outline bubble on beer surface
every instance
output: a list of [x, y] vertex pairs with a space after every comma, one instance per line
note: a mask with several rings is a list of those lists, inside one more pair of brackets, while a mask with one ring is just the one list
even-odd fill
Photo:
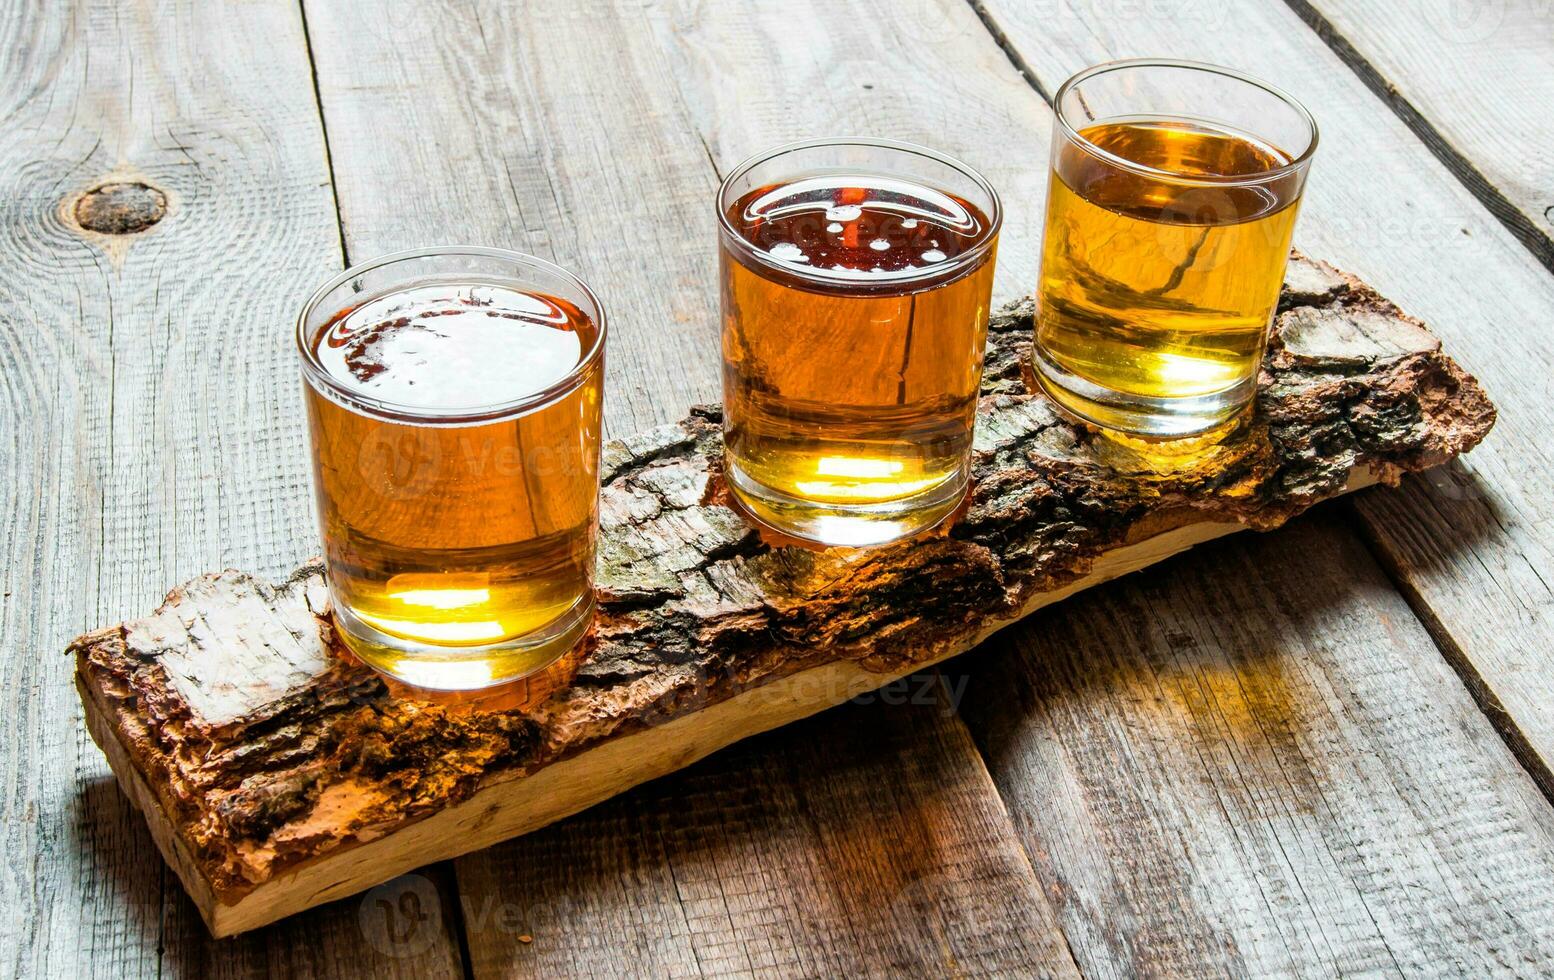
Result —
[[833, 283], [884, 284], [930, 279], [965, 252], [985, 242], [991, 230], [989, 217], [960, 197], [910, 179], [876, 174], [828, 173], [753, 189], [733, 204], [726, 217], [741, 236], [776, 262], [809, 279]]
[[547, 296], [486, 284], [436, 283], [399, 291], [367, 301], [333, 322], [320, 335], [314, 347], [319, 363], [330, 377], [354, 393], [413, 408], [442, 411], [469, 411], [510, 402], [543, 390], [566, 377], [578, 365], [590, 337], [581, 332], [592, 326], [573, 308]]
[[799, 246], [790, 242], [779, 242], [770, 249], [770, 254], [775, 258], [785, 261], [799, 262], [808, 261]]

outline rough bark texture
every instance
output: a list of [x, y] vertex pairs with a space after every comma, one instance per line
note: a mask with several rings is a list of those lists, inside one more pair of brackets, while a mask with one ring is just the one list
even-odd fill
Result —
[[940, 658], [1044, 594], [1076, 581], [1106, 552], [1188, 524], [1228, 522], [1265, 530], [1351, 485], [1436, 465], [1475, 446], [1493, 424], [1494, 411], [1482, 390], [1449, 359], [1426, 329], [1353, 278], [1299, 257], [1292, 264], [1260, 383], [1256, 421], [1188, 467], [1166, 474], [1142, 465], [1128, 450], [1062, 420], [1042, 397], [1029, 395], [1020, 369], [1032, 326], [1028, 301], [994, 315], [978, 427], [974, 490], [965, 512], [947, 533], [879, 550], [822, 552], [771, 546], [719, 500], [719, 412], [713, 408], [607, 447], [602, 500], [601, 611], [590, 645], [520, 703], [431, 701], [390, 685], [332, 648], [322, 568], [313, 562], [275, 588], [232, 570], [186, 583], [152, 616], [89, 633], [70, 644], [87, 710], [120, 743], [217, 898], [227, 903], [280, 874], [439, 811], [496, 782], [518, 778], [610, 739], [676, 718], [797, 671], [844, 659], [885, 675]]

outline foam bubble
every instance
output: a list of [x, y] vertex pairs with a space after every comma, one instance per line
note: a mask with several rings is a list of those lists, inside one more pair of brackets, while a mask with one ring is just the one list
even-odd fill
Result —
[[474, 410], [517, 400], [545, 389], [566, 377], [577, 366], [584, 352], [584, 338], [573, 315], [549, 297], [491, 285], [441, 283], [400, 291], [369, 301], [334, 323], [314, 346], [320, 364], [330, 377], [352, 392], [408, 407], [445, 411]]

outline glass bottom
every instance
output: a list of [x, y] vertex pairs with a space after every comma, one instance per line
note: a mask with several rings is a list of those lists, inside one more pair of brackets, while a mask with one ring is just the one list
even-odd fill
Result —
[[935, 487], [910, 496], [888, 501], [865, 504], [826, 503], [795, 497], [760, 483], [742, 471], [734, 461], [727, 460], [725, 474], [730, 491], [749, 516], [777, 533], [821, 546], [861, 548], [883, 545], [909, 538], [937, 526], [958, 509], [969, 485], [968, 471], [964, 467]]
[[1256, 391], [1255, 374], [1232, 386], [1210, 394], [1175, 398], [1141, 396], [1104, 388], [1068, 372], [1044, 356], [1039, 345], [1032, 345], [1031, 361], [1033, 373], [1042, 391], [1062, 408], [1083, 420], [1104, 428], [1147, 438], [1179, 438], [1203, 435], [1232, 425], [1251, 403]]
[[594, 615], [596, 599], [590, 590], [572, 608], [539, 630], [490, 644], [477, 646], [442, 646], [404, 639], [377, 629], [361, 620], [344, 604], [332, 601], [335, 629], [342, 642], [362, 661], [376, 671], [412, 686], [439, 691], [473, 691], [512, 682], [541, 672], [577, 646], [586, 633]]

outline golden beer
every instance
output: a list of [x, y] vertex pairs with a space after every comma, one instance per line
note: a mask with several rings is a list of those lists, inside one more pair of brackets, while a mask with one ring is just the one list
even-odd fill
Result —
[[478, 251], [391, 258], [348, 274], [348, 282], [371, 280], [362, 294], [330, 294], [303, 319], [304, 372], [317, 501], [335, 621], [342, 640], [366, 663], [410, 684], [437, 689], [474, 689], [514, 679], [543, 668], [577, 643], [590, 622], [597, 513], [603, 326], [596, 302], [580, 283], [555, 268], [511, 253]]
[[[1033, 354], [1035, 373], [1050, 396], [1075, 414], [1107, 427], [1145, 436], [1179, 436], [1205, 432], [1233, 418], [1250, 403], [1286, 265], [1314, 130], [1296, 148], [1305, 159], [1247, 127], [1255, 121], [1275, 130], [1278, 117], [1263, 105], [1258, 118], [1223, 122], [1208, 116], [1217, 111], [1234, 118], [1239, 104], [1229, 92], [1198, 117], [1158, 111], [1100, 118], [1069, 130], [1061, 125], [1054, 140]], [[1128, 75], [1127, 62], [1078, 81], [1085, 109], [1096, 111], [1110, 93], [1092, 91], [1115, 74]], [[1147, 64], [1136, 69], [1169, 72], [1155, 80], [1162, 91], [1182, 82], [1179, 73], [1209, 70]], [[1160, 109], [1141, 95], [1142, 84], [1114, 101]], [[1267, 101], [1278, 102], [1274, 93], [1255, 88]], [[1254, 86], [1210, 73], [1221, 82]]]
[[734, 171], [720, 200], [726, 472], [731, 492], [749, 514], [784, 534], [826, 545], [868, 546], [906, 537], [939, 523], [957, 507], [965, 492], [985, 341], [998, 219], [996, 196], [976, 177], [929, 151], [872, 143], [825, 143], [786, 148]]

